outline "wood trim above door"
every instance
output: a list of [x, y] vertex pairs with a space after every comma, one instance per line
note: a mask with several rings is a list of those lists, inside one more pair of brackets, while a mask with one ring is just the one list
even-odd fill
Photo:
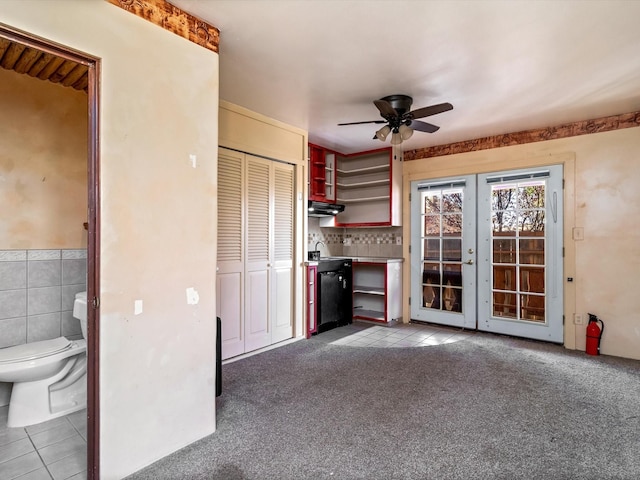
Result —
[[134, 14], [188, 40], [216, 53], [219, 51], [219, 29], [171, 4], [165, 0], [107, 0], [108, 2]]
[[558, 139], [640, 126], [640, 111], [571, 123], [557, 126], [511, 133], [475, 139], [443, 145], [438, 145], [404, 152], [404, 161], [415, 160], [496, 148]]

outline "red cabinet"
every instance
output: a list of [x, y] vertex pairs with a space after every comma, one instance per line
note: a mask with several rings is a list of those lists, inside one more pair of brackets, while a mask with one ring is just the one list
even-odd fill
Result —
[[317, 296], [317, 287], [316, 283], [317, 275], [317, 265], [307, 265], [307, 320], [306, 337], [310, 338], [312, 334], [317, 332], [317, 306], [316, 302]]
[[329, 202], [335, 202], [335, 174], [336, 152], [324, 148], [313, 144], [309, 144], [309, 200]]

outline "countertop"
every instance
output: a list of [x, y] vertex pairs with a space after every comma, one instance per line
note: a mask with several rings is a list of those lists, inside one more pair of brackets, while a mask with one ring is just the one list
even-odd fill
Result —
[[[320, 260], [343, 259], [350, 259], [354, 262], [367, 263], [401, 263], [405, 260], [402, 258], [374, 257], [368, 257], [346, 256], [332, 256], [330, 257], [321, 257]], [[307, 261], [304, 265], [309, 266], [318, 265], [318, 261]]]

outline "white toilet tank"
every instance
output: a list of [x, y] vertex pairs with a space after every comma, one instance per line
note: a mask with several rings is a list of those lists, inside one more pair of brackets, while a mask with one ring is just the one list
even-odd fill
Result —
[[74, 305], [73, 312], [73, 317], [79, 319], [80, 321], [83, 338], [87, 339], [87, 293], [85, 290], [84, 292], [80, 292], [75, 295]]

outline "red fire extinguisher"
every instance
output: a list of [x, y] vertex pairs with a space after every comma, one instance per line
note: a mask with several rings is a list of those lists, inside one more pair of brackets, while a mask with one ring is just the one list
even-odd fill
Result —
[[[590, 355], [599, 355], [600, 346], [600, 342], [604, 329], [604, 322], [595, 315], [589, 313], [589, 320], [588, 325], [586, 331], [586, 353]], [[598, 327], [598, 322], [602, 323], [602, 328]]]

